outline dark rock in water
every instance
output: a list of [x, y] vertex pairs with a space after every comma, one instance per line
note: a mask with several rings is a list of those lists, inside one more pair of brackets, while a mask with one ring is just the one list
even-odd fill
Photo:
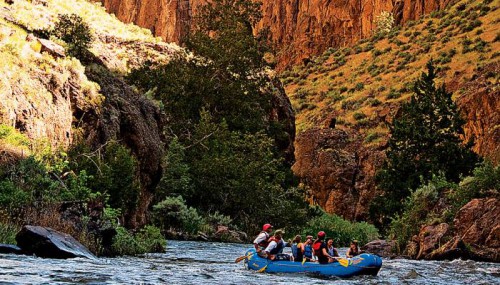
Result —
[[0, 253], [7, 254], [23, 254], [23, 251], [19, 247], [15, 245], [5, 244], [0, 244]]
[[21, 249], [28, 254], [34, 254], [37, 256], [47, 258], [58, 258], [63, 259], [68, 258], [83, 257], [92, 259], [96, 257], [86, 248], [72, 237], [70, 235], [59, 232], [52, 229], [38, 226], [24, 226], [20, 232], [16, 236], [16, 241]]
[[378, 255], [382, 257], [389, 257], [391, 258], [396, 256], [394, 252], [396, 245], [394, 241], [378, 240], [374, 240], [361, 247], [361, 250], [365, 252], [374, 254]]

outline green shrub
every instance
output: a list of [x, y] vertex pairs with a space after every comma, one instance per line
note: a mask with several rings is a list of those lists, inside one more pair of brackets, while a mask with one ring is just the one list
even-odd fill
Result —
[[420, 187], [407, 198], [403, 205], [404, 209], [402, 213], [395, 216], [391, 221], [389, 233], [389, 237], [397, 240], [397, 244], [399, 248], [400, 252], [405, 248], [407, 243], [411, 237], [419, 232], [421, 226], [433, 220], [442, 218], [442, 211], [445, 209], [435, 209], [435, 206], [443, 191], [454, 188], [457, 185], [447, 182], [446, 179], [440, 176], [433, 176], [433, 179], [426, 185]]
[[163, 201], [153, 206], [153, 215], [155, 224], [165, 231], [171, 228], [184, 231], [191, 234], [196, 234], [205, 222], [205, 220], [200, 216], [195, 208], [189, 207], [186, 205], [185, 200], [180, 196], [175, 197], [168, 197]]
[[135, 236], [135, 238], [138, 242], [142, 248], [144, 253], [157, 252], [164, 252], [166, 245], [166, 240], [161, 233], [160, 229], [152, 225], [148, 225], [139, 231]]
[[16, 244], [16, 240], [15, 238], [16, 234], [20, 231], [20, 227], [15, 225], [2, 223], [0, 221], [0, 243], [7, 244]]
[[459, 183], [459, 187], [449, 195], [454, 204], [454, 210], [456, 211], [472, 199], [498, 195], [500, 188], [500, 166], [493, 166], [493, 164], [489, 162], [485, 162], [473, 170], [473, 176], [466, 177]]
[[59, 20], [56, 24], [54, 28], [53, 33], [56, 37], [62, 40], [68, 44], [68, 53], [72, 56], [79, 58], [85, 55], [85, 52], [89, 49], [91, 45], [93, 40], [93, 36], [87, 23], [85, 23], [81, 17], [75, 14], [67, 15], [69, 14], [63, 14], [59, 16]]
[[13, 127], [1, 124], [0, 125], [0, 140], [2, 140], [7, 143], [16, 146], [29, 146], [30, 142], [28, 138]]
[[119, 255], [133, 255], [145, 253], [145, 250], [134, 236], [133, 234], [123, 227], [120, 226], [116, 228], [117, 233], [115, 237], [113, 238], [113, 242], [112, 247], [114, 254]]
[[336, 245], [339, 246], [348, 246], [351, 240], [356, 239], [362, 244], [366, 243], [379, 237], [379, 234], [376, 228], [372, 225], [365, 222], [352, 222], [345, 220], [338, 216], [325, 213], [311, 220], [301, 232], [304, 235], [311, 235], [316, 236], [316, 233], [320, 231], [325, 231], [328, 237], [333, 238]]
[[367, 143], [373, 142], [374, 141], [382, 137], [383, 135], [377, 132], [372, 132], [370, 133], [366, 136], [364, 141]]
[[358, 121], [363, 119], [367, 117], [366, 116], [365, 114], [360, 112], [357, 112], [353, 114], [353, 118]]

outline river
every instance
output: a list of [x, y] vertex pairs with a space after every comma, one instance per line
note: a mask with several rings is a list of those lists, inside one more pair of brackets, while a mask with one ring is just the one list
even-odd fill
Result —
[[[303, 284], [443, 284], [500, 284], [500, 264], [458, 260], [452, 261], [418, 261], [399, 259], [385, 260], [378, 276], [356, 277], [344, 280], [299, 274], [269, 274], [246, 270], [242, 262], [237, 264], [233, 261], [245, 252], [249, 245], [199, 242], [168, 241], [166, 254], [149, 254], [138, 257], [100, 258], [95, 260], [81, 259], [60, 260], [0, 254], [0, 284], [72, 284], [76, 283], [87, 284]], [[345, 253], [345, 249], [339, 249], [340, 254]]]

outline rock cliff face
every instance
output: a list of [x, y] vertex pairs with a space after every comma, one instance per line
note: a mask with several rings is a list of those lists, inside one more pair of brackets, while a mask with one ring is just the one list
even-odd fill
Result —
[[296, 141], [296, 162], [292, 168], [295, 174], [312, 190], [309, 194], [314, 204], [318, 204], [328, 212], [337, 214], [348, 220], [366, 220], [370, 201], [376, 196], [374, 176], [377, 168], [381, 165], [384, 156], [381, 151], [374, 149], [368, 149], [362, 145], [359, 135], [354, 131], [347, 132], [343, 130], [327, 128], [328, 129], [312, 129], [299, 134]]
[[[263, 0], [263, 18], [257, 26], [257, 31], [266, 28], [270, 28], [272, 41], [277, 45], [279, 52], [278, 59], [280, 67], [300, 62], [304, 59], [322, 52], [328, 48], [348, 45], [362, 38], [369, 36], [376, 25], [376, 17], [384, 11], [393, 12], [395, 19], [395, 23], [399, 24], [416, 19], [422, 15], [438, 9], [444, 8], [451, 0], [433, 0], [429, 1], [401, 0], [382, 1], [378, 0], [342, 0], [338, 1], [326, 0]], [[152, 30], [155, 35], [163, 37], [165, 40], [179, 42], [186, 33], [198, 7], [206, 2], [206, 0], [173, 0], [169, 1], [155, 0], [138, 1], [134, 0], [100, 0], [110, 13], [114, 13], [122, 21], [135, 23], [140, 26]]]
[[485, 198], [483, 199], [474, 199], [460, 209], [454, 219], [452, 227], [445, 223], [437, 225], [424, 225], [421, 229], [419, 235], [413, 237], [409, 247], [413, 247], [416, 249], [409, 253], [410, 256], [419, 259], [438, 260], [462, 258], [483, 261], [500, 262], [500, 221], [497, 219], [500, 214], [500, 200], [496, 198]]

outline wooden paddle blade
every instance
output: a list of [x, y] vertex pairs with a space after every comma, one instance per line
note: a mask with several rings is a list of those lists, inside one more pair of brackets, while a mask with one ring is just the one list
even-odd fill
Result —
[[241, 262], [243, 260], [247, 258], [246, 254], [245, 256], [241, 256], [236, 259], [235, 262], [236, 263]]
[[306, 258], [303, 258], [302, 263], [303, 266], [306, 261]]
[[347, 259], [340, 258], [338, 259], [337, 259], [340, 264], [341, 265], [345, 267], [348, 267], [349, 265], [349, 260]]
[[259, 273], [265, 272], [266, 268], [267, 270], [267, 265], [257, 271]]

